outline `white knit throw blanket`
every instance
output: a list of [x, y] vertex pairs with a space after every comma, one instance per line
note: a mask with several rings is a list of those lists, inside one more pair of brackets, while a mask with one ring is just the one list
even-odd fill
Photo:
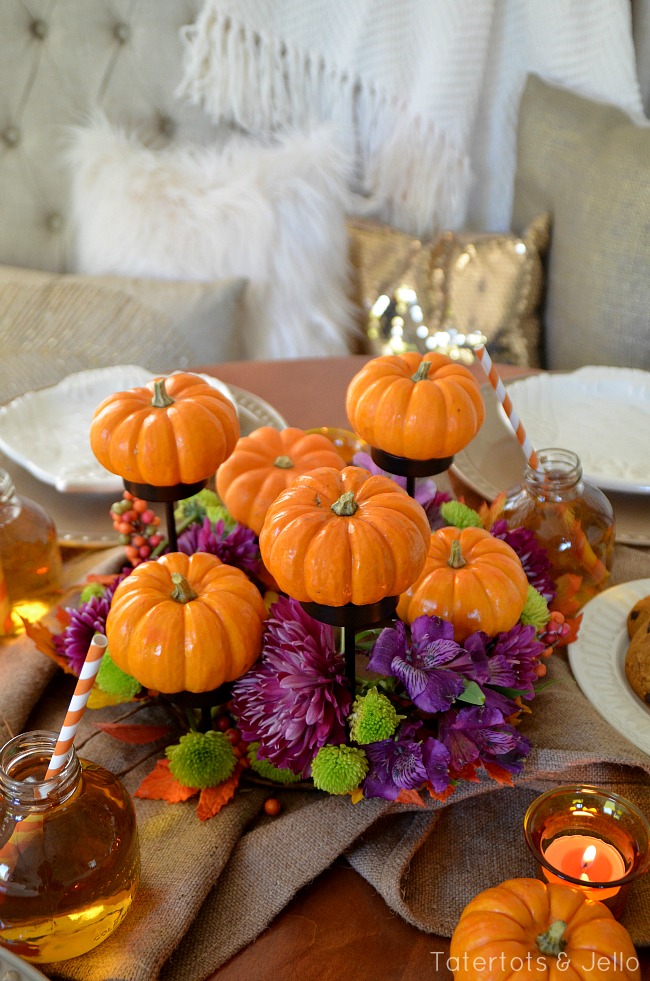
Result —
[[527, 72], [534, 71], [583, 94], [612, 102], [631, 112], [642, 112], [634, 62], [629, 0], [451, 0], [205, 0], [195, 24], [184, 30], [185, 72], [178, 92], [203, 106], [217, 122], [232, 122], [259, 136], [328, 119], [336, 122], [354, 155], [364, 211], [414, 234], [430, 237], [442, 228], [458, 228], [470, 218], [475, 226], [498, 231], [508, 227], [514, 180], [516, 112]]

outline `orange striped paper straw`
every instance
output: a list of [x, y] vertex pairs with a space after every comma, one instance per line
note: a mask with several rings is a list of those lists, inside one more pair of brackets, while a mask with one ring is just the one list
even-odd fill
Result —
[[52, 777], [63, 767], [66, 762], [85, 709], [107, 645], [107, 638], [101, 634], [95, 634], [89, 648], [72, 697], [52, 756], [44, 780]]
[[475, 348], [475, 353], [504, 411], [530, 466], [534, 469], [539, 469], [539, 458], [521, 422], [504, 385], [484, 345]]

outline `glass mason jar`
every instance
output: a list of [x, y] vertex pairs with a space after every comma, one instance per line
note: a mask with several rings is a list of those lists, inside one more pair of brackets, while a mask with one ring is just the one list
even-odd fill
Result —
[[615, 526], [612, 506], [601, 490], [584, 480], [580, 460], [574, 452], [557, 447], [538, 451], [539, 468], [526, 465], [524, 481], [506, 492], [502, 513], [496, 515], [506, 519], [509, 528], [526, 527], [534, 532], [539, 542], [546, 550], [551, 566], [552, 575], [558, 590], [558, 596], [552, 606], [567, 615], [574, 615], [591, 598], [609, 585], [615, 542]]
[[0, 555], [11, 603], [34, 599], [60, 589], [62, 566], [56, 531], [53, 521], [44, 509], [34, 501], [16, 494], [12, 479], [7, 471], [0, 469]]
[[84, 954], [109, 936], [127, 914], [139, 881], [140, 860], [134, 808], [130, 797], [119, 780], [104, 768], [78, 757], [73, 748], [64, 766], [49, 780], [43, 779], [58, 738], [56, 732], [34, 731], [14, 737], [0, 749], [0, 944], [33, 963], [58, 961]]

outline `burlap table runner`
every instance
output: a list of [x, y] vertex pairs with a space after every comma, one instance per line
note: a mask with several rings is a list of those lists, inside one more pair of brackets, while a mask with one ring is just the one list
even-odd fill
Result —
[[[534, 747], [525, 770], [514, 788], [501, 788], [489, 780], [462, 785], [444, 805], [429, 800], [423, 809], [371, 799], [354, 806], [349, 801], [306, 791], [279, 791], [285, 808], [279, 818], [267, 819], [262, 810], [268, 790], [248, 786], [210, 822], [199, 822], [193, 801], [177, 804], [136, 800], [143, 864], [142, 884], [132, 911], [115, 934], [89, 955], [43, 969], [49, 977], [87, 981], [200, 981], [258, 936], [296, 893], [342, 854], [378, 890], [392, 910], [420, 929], [449, 936], [466, 902], [480, 890], [511, 876], [534, 874], [534, 865], [523, 841], [522, 819], [529, 802], [547, 787], [574, 781], [592, 783], [621, 792], [650, 816], [650, 759], [602, 720], [576, 686], [564, 655], [552, 657], [549, 671], [556, 684], [536, 700], [533, 713], [522, 724]], [[74, 681], [54, 672], [27, 640], [21, 640], [0, 648], [0, 723], [13, 732], [42, 725], [59, 727]], [[122, 745], [94, 728], [95, 721], [119, 718], [126, 708], [120, 706], [86, 714], [76, 743], [81, 753], [118, 773], [132, 793], [150, 768], [160, 747]], [[637, 946], [650, 945], [650, 875], [632, 888], [623, 920]], [[614, 583], [650, 576], [650, 552], [619, 546], [616, 551]], [[137, 721], [156, 720], [161, 710], [153, 708]]]

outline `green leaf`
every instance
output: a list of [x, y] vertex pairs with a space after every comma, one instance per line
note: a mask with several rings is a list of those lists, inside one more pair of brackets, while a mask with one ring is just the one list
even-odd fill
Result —
[[483, 705], [485, 701], [485, 694], [476, 682], [465, 679], [465, 686], [464, 690], [456, 699], [460, 701], [475, 705]]

